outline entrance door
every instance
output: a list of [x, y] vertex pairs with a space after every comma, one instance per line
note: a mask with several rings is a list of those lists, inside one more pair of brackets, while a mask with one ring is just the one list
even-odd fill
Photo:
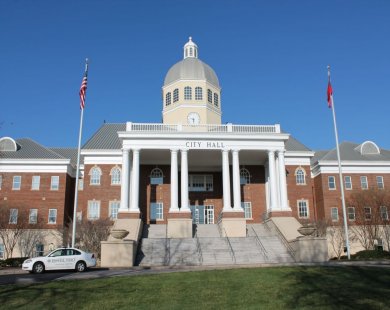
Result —
[[212, 206], [205, 206], [205, 224], [214, 224], [214, 207]]
[[191, 206], [192, 217], [194, 225], [195, 224], [214, 224], [214, 208], [215, 207], [211, 206], [195, 205], [197, 206]]

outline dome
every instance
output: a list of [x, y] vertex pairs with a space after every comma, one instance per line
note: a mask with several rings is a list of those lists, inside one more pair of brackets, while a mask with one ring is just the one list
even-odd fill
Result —
[[198, 49], [197, 45], [193, 42], [191, 36], [188, 42], [184, 46], [184, 59], [171, 67], [168, 72], [165, 78], [164, 83], [164, 87], [176, 81], [181, 80], [204, 80], [217, 87], [220, 88], [218, 79], [216, 74], [212, 68], [208, 65], [198, 59]]

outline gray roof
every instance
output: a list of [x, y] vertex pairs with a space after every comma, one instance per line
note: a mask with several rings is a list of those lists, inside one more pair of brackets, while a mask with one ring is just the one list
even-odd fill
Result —
[[49, 149], [55, 152], [65, 158], [70, 159], [71, 163], [75, 168], [77, 164], [77, 148], [51, 148]]
[[16, 140], [17, 146], [17, 151], [0, 151], [0, 158], [9, 159], [64, 159], [67, 158], [58, 153], [50, 149], [43, 146], [29, 138], [25, 138]]
[[286, 149], [287, 151], [302, 152], [311, 152], [311, 150], [300, 142], [290, 135], [289, 139], [286, 142]]
[[171, 67], [166, 75], [164, 82], [164, 86], [168, 85], [178, 80], [205, 80], [215, 86], [219, 88], [219, 82], [216, 74], [211, 67], [200, 60], [196, 58], [188, 57], [177, 63]]
[[119, 131], [126, 131], [126, 123], [104, 123], [99, 129], [84, 145], [82, 149], [86, 150], [87, 149], [98, 150], [96, 149], [111, 150], [119, 150], [123, 147], [117, 133]]
[[[381, 149], [379, 154], [362, 154], [356, 148], [360, 145], [355, 143], [349, 142], [344, 142], [339, 145], [340, 153], [341, 160], [346, 161], [381, 161], [390, 162], [390, 151], [388, 150]], [[314, 156], [311, 161], [312, 165], [318, 161], [337, 161], [337, 151], [335, 147], [334, 149], [327, 151], [316, 151]]]

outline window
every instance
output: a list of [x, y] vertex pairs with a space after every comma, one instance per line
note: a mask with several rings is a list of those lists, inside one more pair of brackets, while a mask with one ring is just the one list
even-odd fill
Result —
[[[378, 189], [384, 189], [384, 187], [383, 176], [377, 176], [376, 178]], [[1, 188], [1, 184], [0, 186]]]
[[38, 209], [30, 209], [29, 212], [29, 224], [36, 224], [37, 222], [37, 217]]
[[102, 173], [100, 168], [98, 167], [93, 167], [90, 171], [90, 185], [100, 185], [100, 181]]
[[328, 176], [328, 186], [330, 190], [334, 190], [336, 189], [335, 178], [334, 176]]
[[51, 185], [50, 189], [53, 190], [58, 190], [59, 188], [59, 176], [51, 176]]
[[99, 219], [100, 215], [100, 201], [96, 201], [94, 200], [88, 202], [88, 214], [87, 216], [89, 220], [94, 220]]
[[174, 89], [173, 94], [173, 101], [174, 103], [178, 101], [179, 99], [179, 91], [178, 89]]
[[31, 189], [34, 190], [39, 190], [40, 186], [40, 176], [33, 176], [32, 178], [32, 182]]
[[13, 184], [12, 189], [15, 190], [20, 190], [21, 186], [21, 176], [14, 176], [13, 179]]
[[386, 220], [387, 222], [388, 218], [388, 210], [386, 206], [380, 206], [380, 215], [382, 220]]
[[78, 186], [78, 190], [81, 191], [84, 189], [84, 179], [79, 179]]
[[217, 93], [214, 93], [214, 104], [217, 108], [219, 105], [219, 97]]
[[250, 184], [250, 175], [249, 171], [245, 168], [241, 168], [240, 171], [240, 183], [241, 185], [246, 184]]
[[0, 177], [0, 191], [2, 187], [2, 181], [3, 179], [1, 174]]
[[364, 207], [364, 214], [365, 220], [371, 220], [371, 207]]
[[202, 88], [200, 87], [196, 87], [195, 90], [195, 100], [202, 100], [203, 95], [202, 94]]
[[298, 217], [301, 218], [308, 218], [308, 201], [306, 200], [298, 200]]
[[305, 170], [301, 168], [298, 168], [295, 173], [296, 179], [296, 184], [299, 185], [304, 185], [306, 184], [305, 179]]
[[17, 224], [18, 214], [18, 209], [10, 209], [10, 213], [9, 224]]
[[355, 221], [355, 207], [348, 207], [348, 220], [353, 221]]
[[159, 184], [163, 184], [163, 173], [161, 169], [159, 168], [155, 168], [151, 171], [150, 178], [150, 184], [155, 185]]
[[35, 255], [36, 257], [41, 256], [45, 255], [44, 254], [44, 245], [42, 244], [38, 244], [40, 243], [36, 244], [35, 251]]
[[184, 99], [187, 100], [192, 100], [192, 88], [188, 86], [187, 85], [184, 89]]
[[351, 176], [344, 176], [344, 185], [346, 190], [352, 190], [352, 183]]
[[189, 175], [189, 191], [213, 191], [213, 176], [211, 175]]
[[245, 219], [252, 219], [252, 211], [251, 202], [242, 202], [241, 204], [244, 211]]
[[118, 215], [118, 211], [120, 207], [120, 202], [118, 201], [111, 201], [109, 205], [109, 210], [110, 218], [113, 220], [117, 219]]
[[2, 244], [0, 244], [0, 259], [4, 259], [4, 245]]
[[361, 188], [364, 189], [368, 189], [368, 187], [367, 176], [362, 176], [360, 177], [361, 183]]
[[208, 97], [208, 103], [212, 103], [212, 92], [209, 88], [207, 91]]
[[337, 221], [339, 220], [338, 213], [338, 208], [336, 207], [332, 207], [331, 210], [331, 217], [332, 221]]
[[169, 93], [166, 93], [165, 102], [166, 106], [170, 105], [171, 103], [171, 92], [167, 92]]
[[113, 167], [110, 174], [111, 176], [111, 185], [120, 185], [121, 183], [121, 169], [118, 167]]
[[57, 209], [49, 209], [48, 219], [48, 223], [51, 224], [56, 224], [57, 214]]
[[151, 203], [151, 212], [150, 219], [153, 220], [163, 220], [163, 203], [159, 202], [153, 202], [155, 203]]

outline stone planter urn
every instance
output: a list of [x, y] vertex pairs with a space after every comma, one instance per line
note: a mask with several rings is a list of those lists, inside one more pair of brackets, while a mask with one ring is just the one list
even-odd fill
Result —
[[312, 224], [304, 224], [302, 227], [298, 228], [298, 232], [304, 236], [305, 237], [311, 236], [316, 230], [316, 226]]
[[129, 231], [124, 229], [112, 229], [111, 232], [111, 236], [115, 238], [116, 239], [120, 239], [120, 240], [126, 237], [129, 233]]

